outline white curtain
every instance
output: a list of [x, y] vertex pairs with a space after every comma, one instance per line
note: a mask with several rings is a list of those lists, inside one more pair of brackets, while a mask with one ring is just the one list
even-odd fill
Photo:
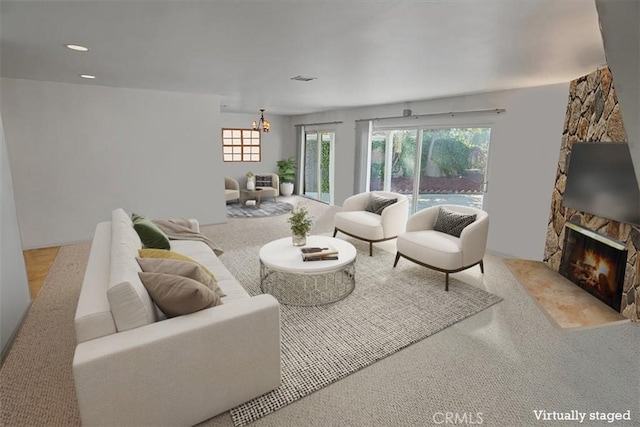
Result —
[[355, 146], [354, 189], [354, 194], [362, 193], [368, 190], [367, 186], [369, 170], [370, 142], [373, 128], [371, 120], [363, 120], [355, 122], [355, 138], [356, 142]]
[[303, 193], [302, 189], [304, 173], [304, 149], [305, 133], [305, 129], [304, 125], [295, 125], [296, 158], [296, 162], [297, 166], [295, 183], [296, 182], [294, 193], [299, 195]]

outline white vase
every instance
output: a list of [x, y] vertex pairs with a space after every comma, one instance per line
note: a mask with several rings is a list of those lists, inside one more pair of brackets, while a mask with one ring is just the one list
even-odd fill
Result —
[[294, 188], [294, 184], [289, 182], [284, 182], [280, 184], [280, 194], [283, 196], [291, 196], [293, 192]]
[[247, 180], [247, 190], [253, 191], [254, 189], [255, 191], [255, 177], [249, 177]]

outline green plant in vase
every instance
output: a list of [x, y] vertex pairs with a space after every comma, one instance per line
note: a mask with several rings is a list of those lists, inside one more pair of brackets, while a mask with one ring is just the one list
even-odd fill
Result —
[[302, 246], [306, 244], [306, 237], [309, 233], [312, 225], [312, 217], [310, 216], [307, 208], [298, 206], [292, 210], [291, 215], [287, 221], [289, 222], [291, 226], [293, 245], [296, 246]]
[[289, 158], [276, 161], [278, 168], [278, 174], [280, 182], [280, 193], [285, 196], [289, 196], [293, 193], [295, 176], [295, 171], [297, 167], [293, 157]]

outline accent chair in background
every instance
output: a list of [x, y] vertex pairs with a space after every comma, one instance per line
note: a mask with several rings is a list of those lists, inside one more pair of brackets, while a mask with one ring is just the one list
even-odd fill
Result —
[[343, 204], [343, 210], [334, 216], [334, 231], [333, 236], [335, 237], [338, 231], [355, 238], [369, 242], [369, 255], [372, 256], [372, 247], [373, 243], [392, 239], [404, 232], [408, 215], [408, 200], [406, 196], [397, 193], [378, 191], [357, 194], [346, 199]]
[[275, 202], [278, 195], [279, 197], [279, 176], [274, 173], [259, 173], [255, 175], [256, 188], [262, 188], [262, 198], [272, 197]]
[[234, 179], [230, 177], [225, 177], [225, 193], [226, 201], [238, 200], [239, 202], [240, 198], [239, 183]]
[[456, 205], [443, 205], [426, 208], [412, 215], [408, 220], [405, 233], [399, 235], [397, 241], [397, 252], [394, 264], [395, 268], [401, 256], [420, 265], [445, 273], [445, 290], [448, 291], [450, 273], [458, 272], [479, 264], [482, 273], [484, 273], [483, 257], [485, 253], [489, 226], [489, 217], [486, 211], [471, 207]]

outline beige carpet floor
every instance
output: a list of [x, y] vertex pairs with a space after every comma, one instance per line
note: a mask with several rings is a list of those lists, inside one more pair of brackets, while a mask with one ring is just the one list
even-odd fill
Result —
[[[489, 255], [485, 258], [485, 275], [475, 268], [453, 275], [459, 280], [502, 297], [504, 301], [400, 351], [253, 423], [257, 426], [419, 426], [442, 425], [441, 417], [448, 412], [482, 419], [483, 426], [568, 426], [568, 422], [538, 421], [534, 410], [620, 413], [630, 411], [632, 421], [613, 423], [586, 421], [580, 426], [640, 426], [640, 403], [638, 396], [640, 381], [640, 326], [628, 323], [568, 333], [553, 326], [499, 258]], [[79, 421], [70, 367], [74, 348], [73, 317], [89, 244], [64, 246], [63, 248], [41, 293], [34, 303], [0, 372], [0, 426], [76, 426]], [[286, 216], [251, 219], [230, 219], [228, 224], [205, 227], [205, 232], [228, 249], [257, 245], [288, 234]], [[313, 233], [331, 232], [333, 213], [338, 209], [304, 200], [316, 218]], [[229, 413], [224, 413], [201, 424], [205, 426], [233, 426]]]

